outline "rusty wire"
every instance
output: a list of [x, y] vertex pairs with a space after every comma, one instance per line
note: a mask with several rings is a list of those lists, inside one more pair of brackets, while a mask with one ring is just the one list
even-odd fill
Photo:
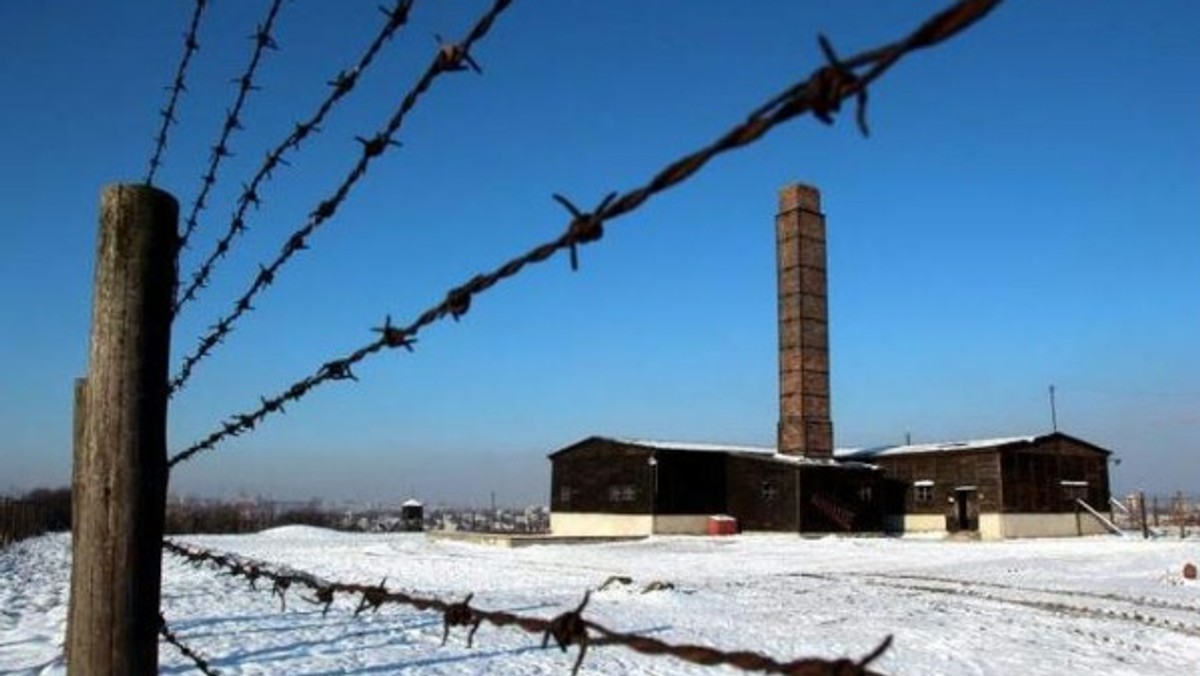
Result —
[[181, 641], [178, 637], [170, 628], [161, 612], [158, 617], [159, 621], [159, 633], [163, 640], [170, 644], [180, 651], [180, 653], [192, 661], [193, 665], [201, 672], [210, 676], [218, 676], [219, 672], [210, 666], [208, 660], [204, 658], [194, 650]]
[[200, 22], [207, 5], [207, 0], [196, 0], [189, 27], [184, 36], [183, 52], [171, 85], [169, 87], [168, 103], [159, 113], [161, 120], [161, 125], [155, 139], [155, 146], [150, 159], [145, 183], [152, 186], [154, 177], [162, 162], [162, 156], [166, 148], [169, 128], [177, 122], [176, 110], [179, 99], [186, 90], [185, 78], [192, 57], [199, 48], [198, 33]]
[[577, 674], [590, 646], [619, 645], [647, 655], [667, 655], [701, 666], [728, 665], [741, 670], [801, 676], [875, 676], [869, 666], [891, 647], [892, 637], [887, 637], [872, 651], [858, 660], [811, 658], [781, 661], [755, 651], [724, 651], [706, 646], [671, 643], [637, 634], [616, 631], [584, 617], [583, 613], [590, 599], [590, 590], [575, 607], [549, 619], [478, 608], [470, 604], [474, 594], [468, 594], [462, 601], [447, 601], [420, 593], [389, 590], [384, 584], [368, 585], [330, 581], [312, 574], [224, 552], [164, 540], [164, 549], [198, 567], [209, 565], [228, 575], [245, 579], [253, 590], [259, 578], [271, 579], [274, 584], [273, 592], [282, 598], [291, 587], [304, 587], [313, 593], [313, 598], [301, 597], [310, 603], [323, 606], [323, 614], [327, 613], [338, 595], [360, 598], [355, 616], [368, 608], [375, 611], [385, 604], [401, 605], [442, 614], [443, 624], [442, 646], [454, 627], [467, 627], [466, 647], [472, 647], [476, 631], [482, 622], [498, 627], [514, 626], [530, 634], [541, 635], [543, 648], [548, 647], [551, 639], [564, 653], [574, 646], [579, 648], [570, 673]]
[[194, 298], [206, 285], [216, 263], [227, 254], [234, 239], [246, 230], [246, 214], [251, 206], [258, 207], [261, 203], [260, 190], [264, 181], [268, 181], [277, 167], [288, 163], [283, 158], [289, 151], [299, 150], [301, 143], [311, 135], [320, 131], [320, 125], [336, 104], [353, 90], [362, 74], [366, 71], [382, 48], [407, 21], [414, 0], [395, 0], [393, 9], [379, 8], [386, 18], [381, 29], [353, 67], [338, 73], [328, 84], [331, 89], [329, 95], [306, 121], [296, 123], [286, 138], [267, 154], [263, 162], [238, 198], [236, 208], [227, 230], [204, 261], [191, 276], [191, 281], [175, 302], [173, 312], [177, 314], [182, 306]]
[[194, 367], [210, 353], [232, 330], [234, 323], [245, 313], [253, 309], [251, 303], [257, 294], [273, 283], [278, 272], [295, 254], [308, 247], [306, 239], [333, 216], [355, 185], [365, 174], [370, 163], [390, 148], [399, 144], [394, 138], [407, 115], [436, 80], [443, 74], [471, 69], [478, 73], [483, 72], [470, 54], [470, 48], [487, 34], [499, 14], [511, 4], [512, 0], [494, 0], [494, 4], [480, 18], [465, 38], [460, 43], [442, 43], [424, 73], [404, 98], [383, 129], [370, 138], [356, 138], [362, 147], [360, 158], [331, 196], [321, 201], [309, 215], [305, 224], [287, 238], [278, 255], [267, 265], [261, 266], [251, 285], [235, 303], [233, 311], [218, 320], [200, 340], [196, 351], [185, 358], [179, 371], [170, 382], [170, 393], [178, 391], [190, 376]]
[[180, 249], [185, 248], [198, 225], [199, 213], [205, 209], [208, 194], [217, 181], [217, 172], [224, 158], [231, 155], [229, 141], [234, 131], [242, 128], [240, 115], [250, 92], [258, 89], [253, 80], [266, 50], [278, 50], [278, 45], [271, 32], [284, 0], [272, 0], [263, 22], [258, 25], [253, 36], [254, 46], [251, 58], [244, 72], [232, 81], [237, 85], [237, 94], [233, 105], [226, 113], [218, 140], [210, 150], [209, 166], [201, 179], [201, 187], [193, 203], [179, 242]]
[[[779, 124], [809, 112], [828, 124], [844, 100], [854, 98], [858, 105], [857, 123], [865, 131], [866, 87], [907, 53], [936, 44], [964, 30], [992, 10], [1001, 0], [964, 0], [924, 22], [915, 32], [897, 42], [844, 59], [838, 59], [824, 36], [820, 41], [829, 63], [758, 108], [744, 121], [708, 146], [670, 164], [641, 187], [622, 194], [610, 193], [592, 212], [584, 212], [560, 194], [553, 196], [571, 215], [563, 234], [530, 250], [487, 273], [476, 275], [462, 285], [449, 289], [444, 298], [401, 328], [393, 325], [390, 316], [377, 328], [378, 338], [341, 357], [325, 362], [314, 372], [273, 396], [261, 398], [260, 406], [249, 412], [234, 415], [208, 436], [174, 455], [168, 463], [171, 467], [234, 436], [253, 430], [266, 416], [283, 411], [286, 403], [297, 401], [319, 385], [334, 380], [356, 380], [352, 368], [367, 357], [386, 349], [404, 348], [412, 352], [420, 330], [447, 317], [458, 320], [468, 312], [474, 298], [504, 280], [514, 277], [529, 265], [543, 262], [566, 249], [572, 269], [578, 269], [578, 246], [600, 240], [606, 222], [633, 211], [655, 195], [691, 177], [715, 156], [753, 143]], [[222, 337], [232, 319], [227, 317], [202, 344], [201, 356]], [[196, 359], [190, 359], [177, 382], [186, 377]], [[270, 279], [274, 267], [262, 270], [260, 278]], [[250, 307], [246, 295], [238, 304]], [[294, 237], [287, 247], [298, 246]], [[866, 73], [857, 76], [856, 69]]]

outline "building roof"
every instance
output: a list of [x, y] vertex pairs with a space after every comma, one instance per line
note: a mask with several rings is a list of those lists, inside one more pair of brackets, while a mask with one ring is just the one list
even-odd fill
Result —
[[666, 450], [675, 450], [695, 452], [740, 453], [771, 454], [777, 453], [775, 447], [743, 445], [700, 443], [688, 442], [653, 440], [645, 440], [625, 438], [611, 438], [607, 440], [619, 443], [647, 448]]
[[402, 503], [401, 507], [423, 507], [423, 503], [415, 499], [409, 499]]
[[589, 441], [604, 441], [653, 450], [713, 453], [722, 453], [765, 460], [808, 465], [836, 465], [845, 466], [858, 463], [868, 463], [872, 460], [883, 457], [932, 453], [949, 453], [978, 451], [1017, 446], [1027, 446], [1052, 438], [1065, 438], [1086, 446], [1097, 452], [1110, 455], [1110, 451], [1078, 438], [1059, 432], [1047, 434], [1004, 437], [858, 448], [834, 448], [832, 459], [818, 458], [780, 454], [774, 446], [760, 446], [653, 440], [597, 436], [592, 436], [551, 453], [549, 457], [555, 457]]
[[1112, 452], [1080, 439], [1058, 432], [1054, 432], [1050, 434], [1019, 436], [899, 445], [891, 445], [867, 448], [849, 448], [835, 449], [834, 454], [836, 458], [850, 460], [867, 460], [890, 456], [935, 453], [969, 452], [1021, 445], [1028, 446], [1050, 438], [1065, 438], [1082, 444], [1104, 454]]
[[760, 460], [811, 466], [837, 466], [841, 467], [865, 465], [864, 463], [841, 461], [830, 458], [817, 458], [780, 454], [775, 446], [759, 446], [724, 444], [604, 437], [591, 437], [590, 439], [604, 440], [625, 445], [655, 450], [710, 453], [721, 453]]
[[1031, 443], [1037, 438], [1034, 436], [1008, 437], [899, 445], [889, 445], [865, 448], [839, 448], [834, 451], [835, 457], [848, 459], [855, 458], [870, 458], [923, 453], [971, 451], [993, 448], [1018, 443]]

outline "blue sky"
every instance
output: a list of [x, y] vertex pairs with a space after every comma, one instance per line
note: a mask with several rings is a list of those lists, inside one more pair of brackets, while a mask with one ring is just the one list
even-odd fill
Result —
[[[486, 294], [463, 320], [423, 332], [416, 354], [386, 353], [358, 368], [361, 383], [329, 385], [256, 431], [179, 467], [171, 482], [175, 493], [400, 500], [414, 493], [430, 501], [515, 503], [544, 499], [550, 474], [545, 454], [590, 434], [773, 444], [776, 419], [773, 217], [778, 187], [797, 179], [820, 186], [828, 220], [834, 424], [839, 446], [1044, 432], [1050, 428], [1047, 386], [1057, 385], [1060, 429], [1116, 451], [1115, 489], [1165, 491], [1200, 487], [1200, 77], [1200, 4], [1091, 1], [1009, 2], [963, 37], [905, 60], [871, 90], [871, 138], [860, 137], [849, 115], [830, 128], [808, 118], [792, 122], [609, 227], [603, 240], [584, 249], [579, 273], [557, 258]], [[442, 78], [399, 133], [403, 145], [376, 161], [340, 212], [317, 235], [171, 405], [170, 449], [178, 450], [333, 357], [367, 342], [386, 313], [405, 323], [468, 277], [560, 232], [566, 219], [549, 195], [560, 191], [584, 205], [641, 183], [666, 163], [711, 141], [770, 96], [819, 66], [818, 31], [846, 54], [896, 39], [946, 2], [538, 2], [518, 0], [473, 52], [485, 72]], [[190, 1], [0, 3], [0, 191], [0, 492], [69, 482], [71, 380], [85, 371], [98, 193], [105, 183], [142, 180], [192, 5]], [[263, 189], [264, 204], [209, 289], [178, 318], [173, 339], [174, 365], [352, 166], [359, 137], [375, 134], [432, 55], [435, 34], [461, 36], [487, 3], [417, 1], [411, 21], [313, 140]], [[181, 267], [188, 274], [225, 229], [239, 188], [261, 160], [326, 95], [325, 82], [353, 62], [381, 25], [375, 2], [322, 3], [287, 2], [274, 31], [281, 50], [268, 54], [207, 211]], [[247, 38], [269, 3], [212, 0], [157, 184], [189, 206], [251, 45]]]

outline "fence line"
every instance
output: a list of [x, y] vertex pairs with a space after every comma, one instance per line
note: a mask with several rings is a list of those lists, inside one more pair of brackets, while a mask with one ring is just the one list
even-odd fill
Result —
[[[283, 411], [285, 403], [299, 400], [314, 388], [331, 380], [356, 380], [351, 367], [383, 349], [404, 348], [412, 352], [418, 331], [447, 317], [458, 320], [469, 311], [473, 298], [535, 263], [542, 263], [564, 249], [569, 253], [572, 270], [578, 267], [577, 248], [601, 239], [605, 222], [634, 211], [655, 195], [687, 180], [717, 155], [754, 143], [777, 125], [809, 112], [828, 124], [844, 100], [854, 98], [858, 106], [857, 121], [865, 131], [866, 87], [907, 54], [936, 44], [961, 32], [991, 11], [1001, 0], [964, 0], [930, 18], [904, 39], [845, 59], [839, 59], [825, 37], [819, 38], [828, 63], [752, 112], [748, 119], [721, 136], [713, 143], [666, 166], [645, 185], [620, 195], [610, 194], [590, 213], [582, 211], [560, 194], [553, 197], [570, 212], [570, 220], [563, 234], [509, 261], [489, 273], [474, 276], [464, 284], [450, 289], [444, 299], [401, 328], [392, 325], [390, 316], [375, 330], [380, 337], [343, 356], [323, 363], [314, 373], [294, 383], [281, 393], [261, 398], [261, 405], [252, 411], [233, 415], [215, 431], [172, 457], [168, 465], [173, 466], [251, 429], [268, 416]], [[187, 361], [179, 382], [184, 381], [192, 366], [227, 333], [230, 322], [249, 306], [249, 297], [263, 279], [264, 286], [272, 277], [274, 268], [263, 269], [250, 293], [239, 301], [239, 312], [225, 319], [202, 342], [201, 351]], [[303, 246], [303, 230], [290, 239], [283, 253], [289, 255]], [[334, 209], [337, 203], [327, 199], [317, 210]], [[372, 142], [364, 142], [364, 156], [368, 155]]]
[[196, 0], [193, 13], [188, 30], [184, 37], [184, 49], [171, 86], [167, 105], [159, 113], [162, 120], [158, 133], [155, 138], [155, 147], [150, 158], [148, 171], [144, 182], [148, 185], [153, 185], [154, 176], [161, 164], [162, 156], [166, 147], [169, 128], [177, 122], [175, 113], [179, 98], [186, 89], [185, 76], [192, 57], [199, 48], [199, 43], [197, 38], [200, 21], [207, 5], [207, 0]]
[[204, 658], [197, 652], [182, 642], [172, 630], [161, 613], [158, 615], [159, 625], [159, 633], [163, 640], [176, 648], [182, 654], [189, 659], [198, 670], [209, 676], [217, 676], [219, 673], [209, 665], [208, 660]]
[[381, 11], [387, 18], [382, 28], [352, 68], [339, 72], [329, 84], [331, 92], [306, 121], [297, 123], [284, 140], [267, 154], [264, 161], [238, 198], [235, 212], [227, 230], [204, 261], [191, 276], [190, 282], [176, 301], [173, 312], [177, 314], [183, 305], [192, 300], [206, 285], [216, 263], [227, 254], [234, 239], [246, 230], [245, 217], [250, 206], [261, 205], [259, 190], [264, 181], [269, 180], [274, 170], [281, 164], [286, 164], [283, 156], [291, 150], [298, 150], [302, 142], [312, 134], [319, 131], [319, 126], [337, 102], [353, 90], [360, 76], [370, 65], [379, 51], [407, 21], [413, 0], [395, 0], [395, 7], [391, 10], [381, 7]]
[[361, 157], [332, 195], [319, 203], [302, 227], [288, 237], [280, 252], [272, 262], [260, 269], [247, 291], [234, 303], [234, 310], [217, 321], [210, 331], [200, 339], [198, 348], [184, 360], [179, 371], [170, 383], [170, 390], [174, 392], [180, 389], [187, 380], [195, 366], [202, 360], [228, 335], [237, 319], [252, 309], [251, 302], [259, 292], [272, 284], [279, 269], [299, 251], [307, 248], [306, 239], [333, 215], [358, 181], [364, 176], [371, 162], [397, 143], [394, 138], [408, 113], [419, 101], [421, 97], [440, 76], [446, 73], [470, 69], [480, 73], [481, 69], [469, 53], [472, 46], [487, 35], [496, 18], [511, 4], [512, 0], [497, 0], [479, 19], [466, 37], [460, 43], [442, 43], [432, 61], [418, 81], [406, 95], [383, 129], [370, 139], [356, 138], [362, 147]]
[[704, 666], [728, 665], [743, 671], [757, 671], [797, 676], [840, 675], [875, 675], [868, 667], [890, 648], [892, 637], [888, 637], [860, 660], [809, 658], [781, 661], [753, 651], [724, 651], [705, 646], [671, 643], [641, 635], [616, 631], [582, 616], [592, 594], [590, 589], [575, 608], [548, 619], [474, 607], [470, 603], [475, 594], [470, 593], [461, 601], [451, 602], [419, 594], [387, 589], [384, 584], [370, 585], [330, 581], [310, 573], [277, 566], [231, 553], [165, 541], [163, 548], [198, 567], [209, 565], [232, 576], [246, 579], [251, 590], [258, 590], [257, 581], [264, 578], [272, 583], [271, 593], [280, 597], [282, 610], [286, 610], [286, 594], [294, 587], [306, 587], [314, 596], [303, 600], [323, 607], [323, 614], [327, 614], [338, 594], [358, 598], [355, 616], [367, 610], [374, 612], [386, 604], [404, 605], [423, 611], [442, 612], [443, 624], [442, 646], [447, 642], [452, 628], [467, 628], [466, 645], [472, 648], [474, 635], [482, 622], [499, 627], [514, 626], [528, 633], [542, 635], [542, 648], [548, 647], [550, 639], [564, 652], [574, 645], [580, 648], [571, 671], [576, 675], [590, 646], [620, 645], [646, 655], [669, 655], [690, 663]]
[[217, 171], [224, 158], [232, 155], [228, 144], [233, 132], [238, 129], [242, 129], [240, 114], [250, 92], [257, 89], [253, 80], [264, 54], [268, 50], [278, 50], [278, 44], [270, 34], [284, 0], [272, 0], [264, 20], [257, 27], [253, 38], [255, 46], [250, 60], [243, 74], [232, 81], [239, 86], [233, 107], [227, 111], [217, 143], [211, 148], [208, 169], [202, 177], [200, 190], [185, 221], [185, 226], [178, 245], [181, 250], [186, 248], [198, 224], [199, 213], [205, 209], [208, 193], [217, 181]]

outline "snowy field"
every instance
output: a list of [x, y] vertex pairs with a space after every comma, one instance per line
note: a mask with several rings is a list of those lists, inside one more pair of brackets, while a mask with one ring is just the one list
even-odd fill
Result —
[[[345, 534], [292, 526], [251, 536], [193, 536], [180, 541], [290, 566], [339, 581], [378, 584], [456, 600], [473, 591], [476, 606], [548, 618], [576, 605], [584, 593], [614, 575], [632, 576], [634, 584], [594, 592], [586, 616], [614, 629], [643, 632], [666, 641], [761, 651], [782, 660], [805, 656], [860, 657], [892, 633], [895, 645], [873, 666], [890, 674], [1200, 674], [1200, 586], [1181, 577], [1185, 561], [1200, 563], [1200, 541], [1096, 538], [989, 543], [904, 539], [808, 539], [770, 535], [721, 538], [658, 537], [640, 542], [499, 549], [403, 534]], [[441, 615], [393, 605], [355, 618], [353, 600], [341, 597], [326, 616], [291, 592], [285, 612], [268, 590], [250, 592], [244, 582], [191, 567], [170, 554], [164, 562], [164, 614], [182, 640], [207, 657], [221, 674], [569, 674], [574, 655], [540, 649], [540, 639], [515, 629], [481, 626], [469, 650], [461, 628], [441, 648]], [[53, 534], [14, 545], [0, 553], [0, 674], [65, 674], [60, 655], [67, 605], [69, 537]], [[694, 667], [669, 657], [645, 657], [615, 645], [590, 650], [580, 674], [733, 674], [734, 669]], [[172, 646], [161, 646], [163, 674], [188, 674], [194, 669]], [[640, 593], [650, 581], [672, 582], [674, 589]]]

